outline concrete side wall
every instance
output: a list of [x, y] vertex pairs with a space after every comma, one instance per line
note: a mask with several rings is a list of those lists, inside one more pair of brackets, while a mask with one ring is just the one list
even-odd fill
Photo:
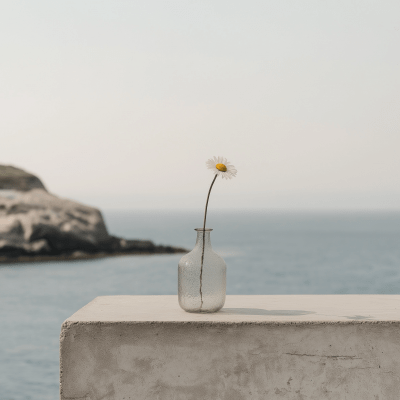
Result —
[[138, 400], [243, 400], [248, 399], [335, 400], [398, 400], [400, 395], [400, 325], [387, 323], [317, 324], [285, 325], [174, 323], [139, 324], [129, 323], [67, 323], [63, 327], [61, 338], [61, 400], [133, 399]]

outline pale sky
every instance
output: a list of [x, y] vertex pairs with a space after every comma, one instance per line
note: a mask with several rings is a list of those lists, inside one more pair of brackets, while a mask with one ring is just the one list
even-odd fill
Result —
[[209, 207], [284, 209], [400, 209], [400, 1], [390, 1], [291, 1], [147, 0], [143, 1], [101, 0], [36, 1], [2, 0], [0, 7], [0, 163], [18, 166], [39, 175], [51, 192], [106, 209], [144, 208], [198, 209], [203, 207], [212, 175], [204, 164], [212, 156], [224, 155], [239, 171], [232, 181], [216, 180]]

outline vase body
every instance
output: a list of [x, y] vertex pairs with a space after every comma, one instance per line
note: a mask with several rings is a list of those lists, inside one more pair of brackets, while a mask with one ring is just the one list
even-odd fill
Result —
[[178, 265], [178, 297], [181, 308], [188, 312], [200, 313], [201, 312], [210, 313], [215, 312], [221, 309], [225, 303], [226, 291], [226, 263], [218, 254], [213, 251], [210, 240], [210, 233], [213, 229], [206, 229], [204, 233], [204, 248], [203, 267], [202, 264], [203, 242], [203, 229], [195, 229], [197, 233], [196, 245], [192, 251], [181, 258]]

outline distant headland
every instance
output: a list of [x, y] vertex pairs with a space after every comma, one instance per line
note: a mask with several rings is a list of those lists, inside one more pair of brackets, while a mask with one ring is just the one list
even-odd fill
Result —
[[34, 175], [16, 167], [0, 165], [0, 263], [25, 262], [60, 260], [72, 260], [136, 254], [166, 254], [187, 252], [186, 249], [171, 246], [157, 245], [148, 240], [131, 240], [109, 235], [101, 213], [98, 209], [70, 200], [60, 198], [48, 192], [46, 188], [39, 178]]

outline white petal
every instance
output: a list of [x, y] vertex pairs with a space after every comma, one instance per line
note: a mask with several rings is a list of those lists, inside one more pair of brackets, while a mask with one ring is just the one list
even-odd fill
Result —
[[[224, 179], [231, 179], [236, 176], [237, 172], [236, 168], [224, 157], [220, 156], [213, 156], [213, 157], [207, 160], [206, 163], [207, 168], [211, 170], [212, 172], [218, 176], [220, 176]], [[216, 168], [217, 163], [218, 164], [223, 164], [226, 166], [227, 170], [225, 171], [221, 171]]]

